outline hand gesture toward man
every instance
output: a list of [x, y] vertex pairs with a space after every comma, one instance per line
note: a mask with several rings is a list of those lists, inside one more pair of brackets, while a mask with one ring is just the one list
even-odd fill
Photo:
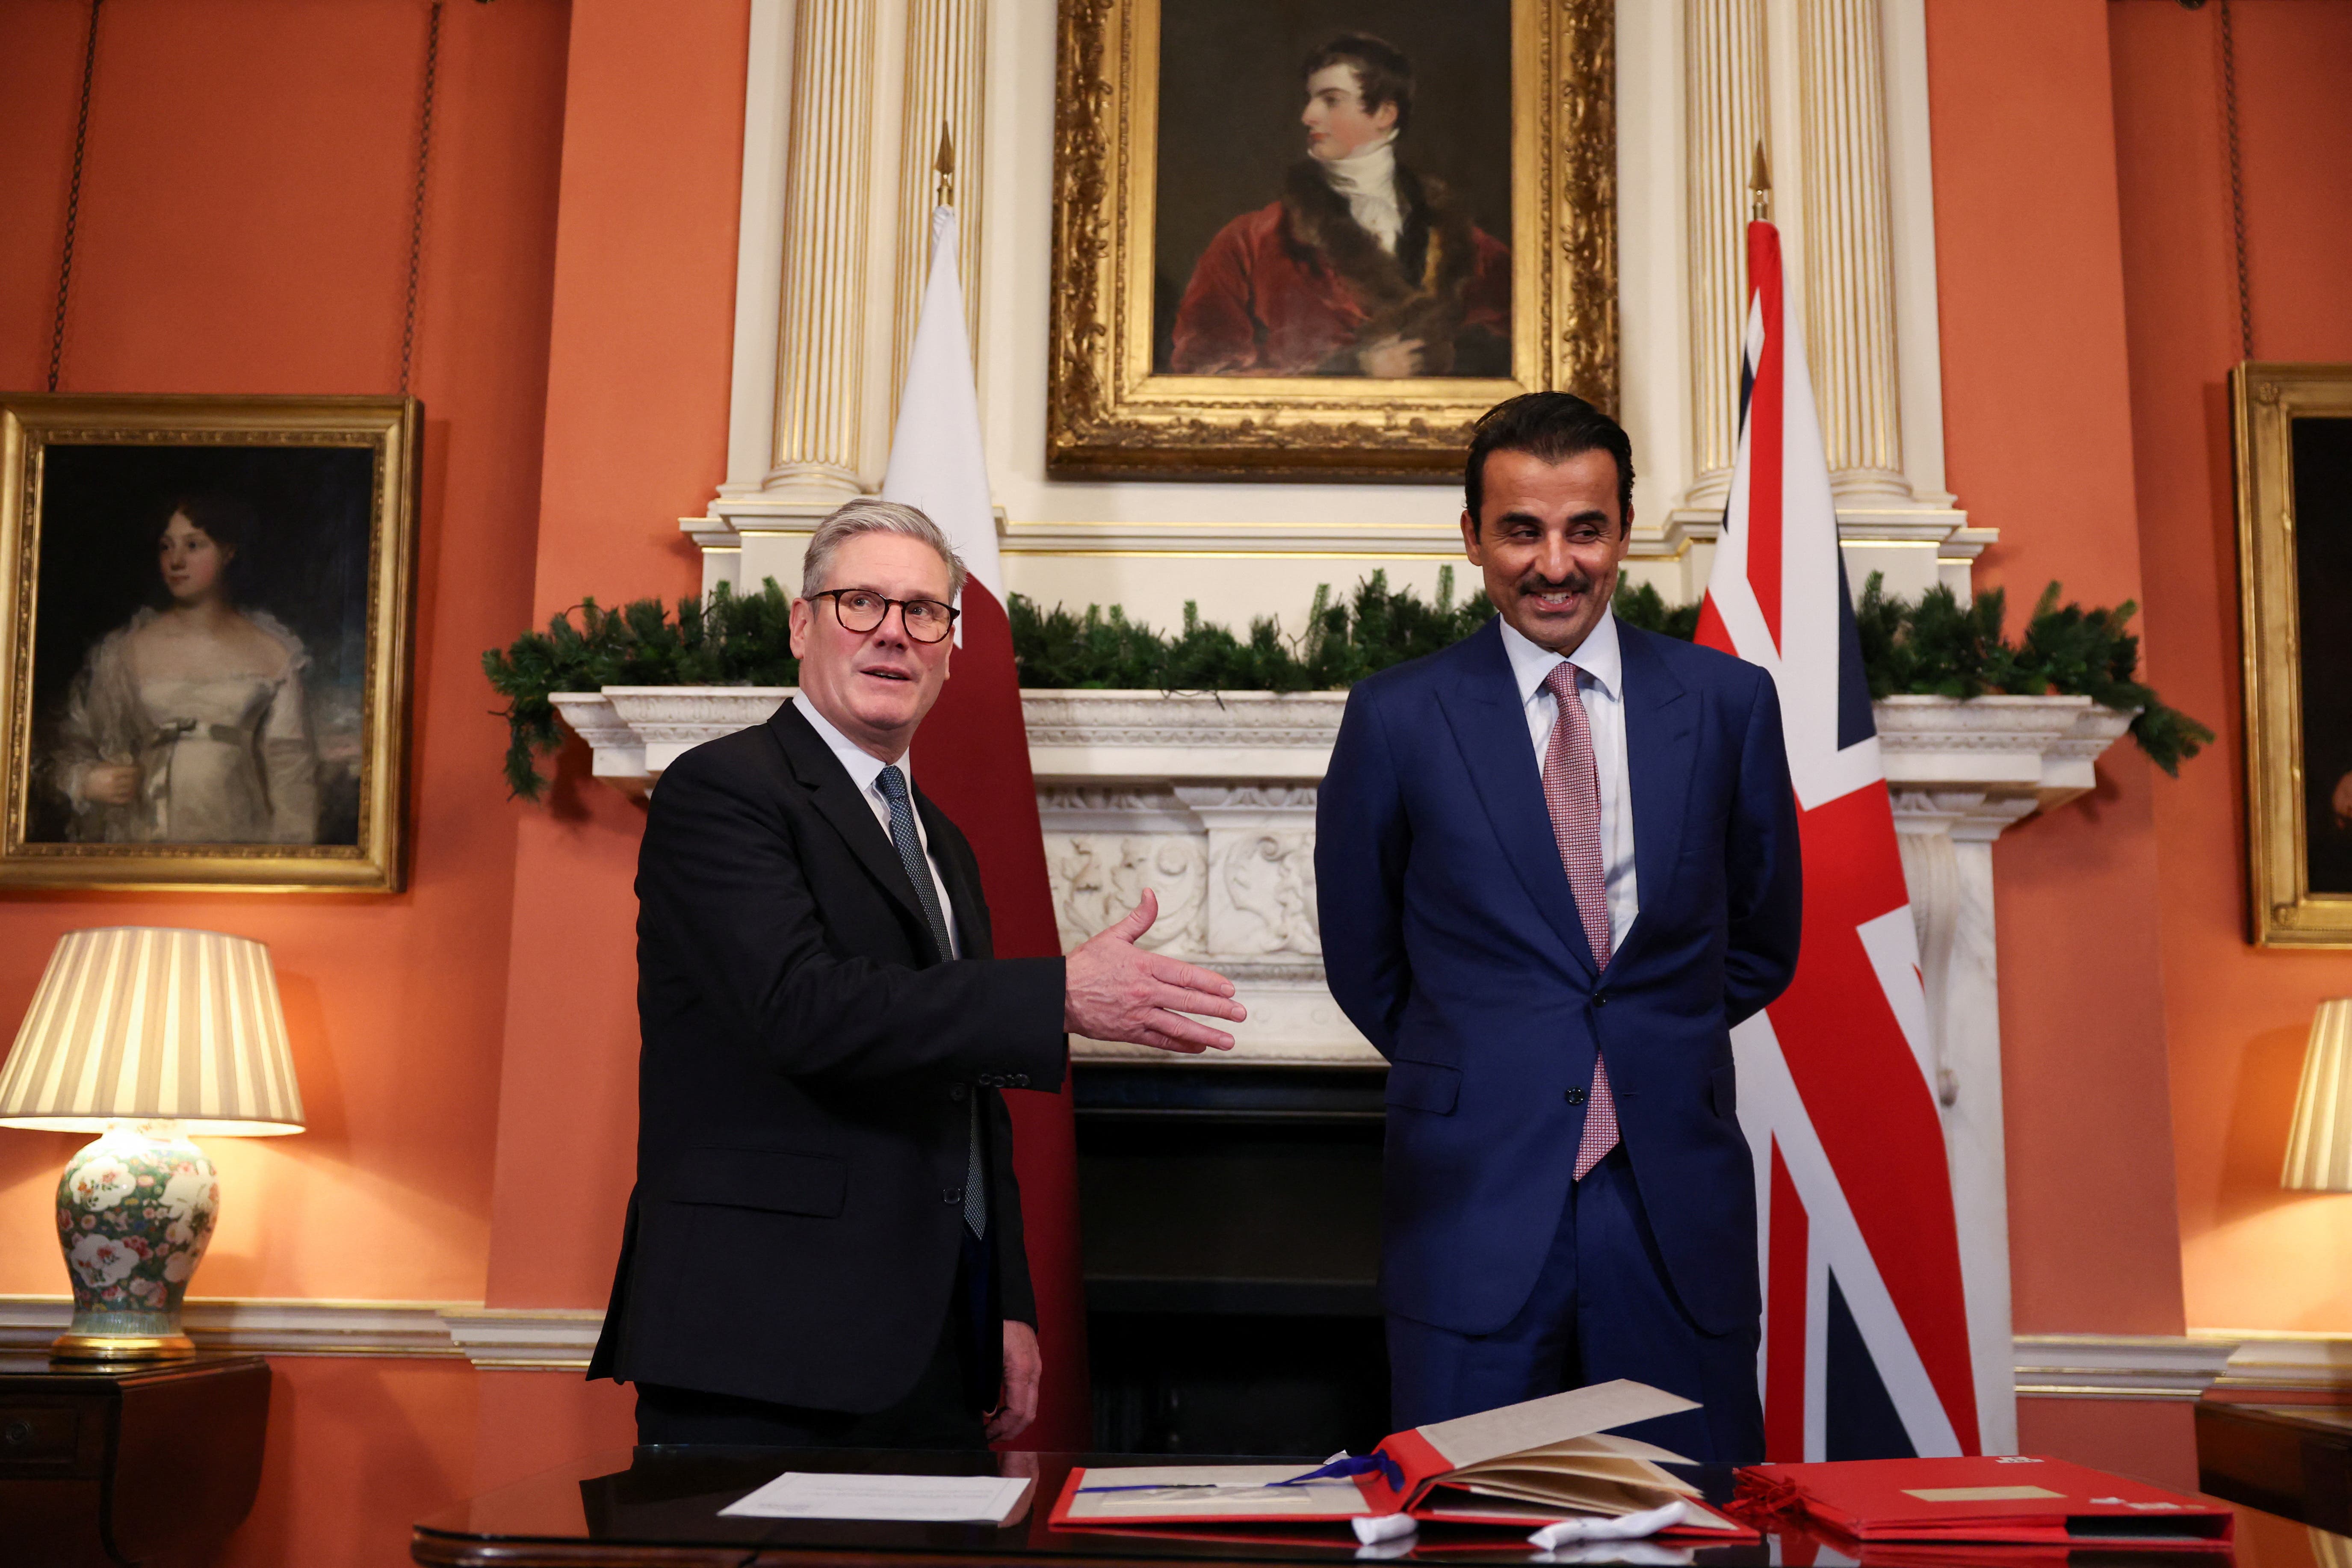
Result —
[[1232, 982], [1212, 971], [1140, 949], [1135, 944], [1157, 919], [1156, 896], [1147, 889], [1136, 909], [1074, 951], [1066, 961], [1065, 1028], [1097, 1040], [1133, 1043], [1184, 1054], [1197, 1054], [1207, 1048], [1230, 1049], [1234, 1042], [1230, 1035], [1189, 1017], [1188, 1014], [1241, 1023], [1247, 1017]]

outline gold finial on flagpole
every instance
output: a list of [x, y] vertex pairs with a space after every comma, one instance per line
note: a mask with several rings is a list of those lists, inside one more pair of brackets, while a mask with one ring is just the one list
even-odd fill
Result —
[[955, 161], [951, 133], [948, 122], [943, 120], [934, 169], [939, 178], [938, 205], [951, 205]]
[[1750, 198], [1750, 216], [1752, 221], [1769, 221], [1771, 215], [1771, 185], [1764, 143], [1760, 138], [1756, 142], [1748, 183]]

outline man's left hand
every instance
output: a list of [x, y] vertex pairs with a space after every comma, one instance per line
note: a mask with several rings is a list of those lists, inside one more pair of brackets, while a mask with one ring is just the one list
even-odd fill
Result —
[[991, 1443], [1010, 1440], [1031, 1426], [1037, 1413], [1042, 1366], [1042, 1359], [1035, 1330], [1027, 1323], [1008, 1320], [1003, 1323], [1003, 1383], [999, 1407], [987, 1420], [985, 1434]]

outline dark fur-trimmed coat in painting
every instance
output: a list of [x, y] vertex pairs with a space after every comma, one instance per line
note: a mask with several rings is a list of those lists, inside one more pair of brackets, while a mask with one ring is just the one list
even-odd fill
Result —
[[1311, 159], [1291, 168], [1280, 200], [1234, 219], [1217, 233], [1198, 262], [1177, 312], [1169, 369], [1177, 374], [1362, 374], [1360, 351], [1391, 337], [1420, 341], [1423, 375], [1508, 375], [1510, 256], [1507, 247], [1480, 229], [1442, 181], [1398, 163], [1395, 192], [1405, 220], [1392, 256], [1352, 216], [1349, 205]]

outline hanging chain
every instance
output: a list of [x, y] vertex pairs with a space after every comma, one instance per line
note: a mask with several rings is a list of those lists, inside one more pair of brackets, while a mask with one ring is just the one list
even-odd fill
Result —
[[404, 398], [409, 394], [415, 345], [421, 267], [421, 249], [425, 211], [433, 108], [437, 68], [437, 47], [443, 11], [442, 0], [435, 0], [430, 8], [427, 46], [423, 81], [416, 166], [412, 209], [412, 226], [408, 256], [404, 319], [402, 339], [399, 393]]
[[74, 146], [47, 385], [47, 392], [56, 393], [59, 387], [78, 221], [92, 93], [101, 0], [91, 0]]
[[2230, 187], [2235, 252], [2236, 283], [2242, 359], [2252, 361], [2253, 354], [2246, 219], [2243, 190], [2231, 0], [2221, 0], [2219, 10]]

